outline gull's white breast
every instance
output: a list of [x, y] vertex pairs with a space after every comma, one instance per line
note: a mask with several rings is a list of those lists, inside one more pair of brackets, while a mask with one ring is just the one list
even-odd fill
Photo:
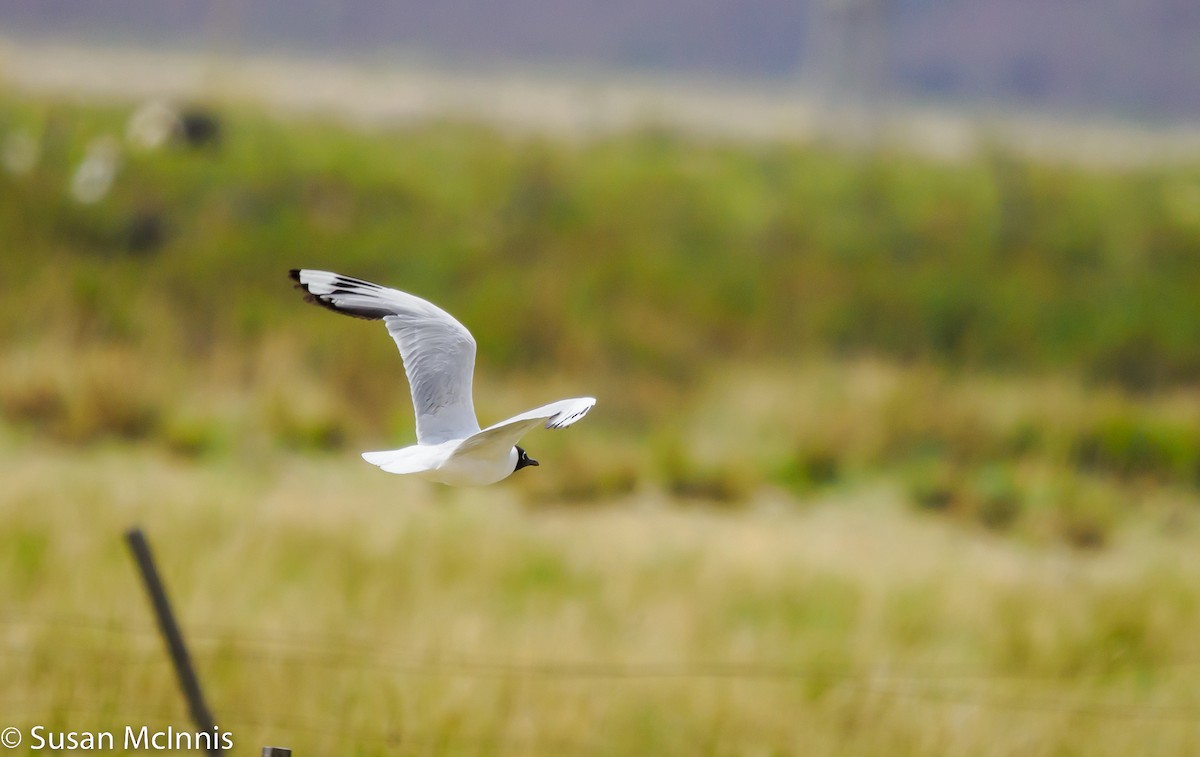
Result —
[[421, 478], [440, 483], [457, 486], [480, 486], [495, 483], [509, 476], [515, 471], [518, 458], [518, 454], [515, 448], [510, 448], [508, 454], [501, 457], [486, 457], [469, 453], [461, 455], [452, 454], [459, 444], [441, 445], [450, 448], [444, 460], [435, 467], [418, 474]]

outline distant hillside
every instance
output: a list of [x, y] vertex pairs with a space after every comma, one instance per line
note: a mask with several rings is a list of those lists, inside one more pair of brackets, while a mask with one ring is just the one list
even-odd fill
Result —
[[802, 75], [828, 81], [834, 91], [872, 81], [870, 92], [889, 90], [903, 96], [954, 101], [979, 100], [1143, 118], [1200, 117], [1200, 5], [1190, 0], [1014, 0], [713, 0], [610, 0], [604, 4], [577, 0], [515, 0], [502, 4], [463, 0], [426, 3], [413, 0], [263, 0], [251, 4], [206, 0], [108, 0], [104, 3], [79, 3], [72, 0], [0, 0], [0, 28], [8, 35], [62, 36], [246, 53], [266, 48], [321, 55], [432, 57], [440, 63], [564, 65], [780, 79]]
[[953, 96], [965, 94], [1012, 99], [1022, 103], [1085, 110], [1101, 109], [1121, 115], [1200, 117], [1200, 4], [1190, 0], [1029, 0], [934, 2], [930, 0], [913, 0], [899, 4], [894, 29], [895, 59], [899, 76], [908, 91]]

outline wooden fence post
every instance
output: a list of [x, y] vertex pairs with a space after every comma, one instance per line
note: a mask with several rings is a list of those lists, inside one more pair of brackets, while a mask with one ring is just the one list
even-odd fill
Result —
[[[216, 730], [212, 715], [205, 703], [198, 679], [192, 666], [186, 646], [170, 605], [169, 600], [153, 559], [148, 543], [141, 529], [136, 527], [126, 532], [126, 540], [132, 552], [151, 600], [158, 624], [168, 648], [180, 686], [186, 699], [193, 722], [198, 732], [213, 734]], [[207, 750], [210, 757], [223, 757], [224, 751], [215, 743]]]

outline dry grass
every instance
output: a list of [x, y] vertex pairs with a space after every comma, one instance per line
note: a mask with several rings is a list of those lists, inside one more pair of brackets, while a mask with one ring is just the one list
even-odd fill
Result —
[[347, 456], [312, 457], [274, 452], [201, 464], [127, 445], [72, 450], [8, 436], [3, 441], [0, 572], [10, 597], [3, 614], [5, 711], [9, 723], [103, 730], [142, 722], [185, 725], [185, 715], [120, 535], [134, 522], [146, 527], [188, 632], [215, 711], [243, 753], [266, 743], [287, 743], [299, 754], [1182, 754], [1200, 749], [1200, 693], [1193, 682], [1200, 657], [1200, 539], [1192, 516], [1165, 533], [1139, 520], [1098, 554], [1022, 544], [913, 515], [889, 486], [848, 487], [797, 510], [766, 491], [737, 513], [676, 508], [648, 491], [608, 508], [526, 510], [514, 486], [458, 492], [382, 475]]

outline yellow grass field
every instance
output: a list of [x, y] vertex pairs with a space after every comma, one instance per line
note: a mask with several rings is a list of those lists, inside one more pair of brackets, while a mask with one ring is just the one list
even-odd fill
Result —
[[510, 486], [463, 492], [384, 475], [346, 454], [316, 457], [274, 452], [201, 464], [155, 450], [117, 445], [71, 449], [5, 434], [0, 454], [0, 577], [8, 597], [1, 619], [4, 724], [82, 731], [139, 726], [188, 728], [185, 709], [121, 533], [136, 523], [145, 528], [174, 599], [219, 726], [232, 734], [236, 754], [256, 754], [263, 744], [289, 745], [297, 755], [361, 754], [682, 755], [1079, 755], [1188, 754], [1200, 750], [1200, 535], [1193, 516], [1174, 523], [1135, 519], [1101, 552], [1023, 543], [913, 513], [886, 483], [835, 491], [796, 504], [767, 491], [736, 512], [673, 505], [649, 490], [602, 508], [529, 508]]

